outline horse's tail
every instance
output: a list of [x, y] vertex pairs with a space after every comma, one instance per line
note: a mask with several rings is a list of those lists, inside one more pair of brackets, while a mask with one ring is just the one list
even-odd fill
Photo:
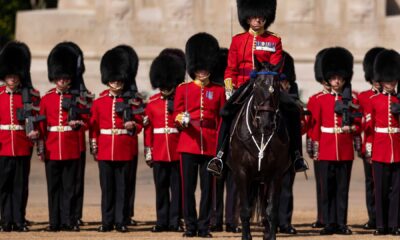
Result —
[[264, 216], [263, 215], [265, 207], [265, 185], [262, 181], [253, 185], [254, 188], [252, 192], [251, 191], [252, 197], [251, 195], [253, 209], [253, 222], [257, 223], [261, 223], [262, 220]]

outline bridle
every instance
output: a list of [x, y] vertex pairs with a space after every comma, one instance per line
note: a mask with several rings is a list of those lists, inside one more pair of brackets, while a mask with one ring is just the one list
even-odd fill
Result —
[[[254, 102], [254, 95], [254, 91], [247, 104], [246, 108], [245, 117], [247, 128], [249, 132], [254, 143], [259, 151], [258, 156], [258, 171], [262, 170], [261, 169], [261, 163], [266, 147], [267, 147], [276, 131], [277, 126], [276, 122], [277, 120], [277, 116], [279, 112], [279, 100], [277, 101], [272, 95], [275, 90], [273, 86], [275, 82], [272, 78], [272, 82], [269, 86], [268, 90], [271, 95], [272, 106], [264, 104], [268, 101], [262, 101], [260, 104]], [[250, 126], [249, 122], [249, 118], [252, 118], [253, 125], [257, 126], [257, 119], [261, 119], [258, 113], [263, 111], [270, 112], [274, 113], [273, 127], [272, 132], [264, 144], [264, 132], [262, 129], [260, 145], [258, 145]], [[258, 75], [269, 75], [276, 76], [279, 74], [276, 72], [264, 71], [256, 72], [252, 71], [251, 76], [254, 80]], [[255, 103], [253, 107], [256, 112], [253, 116], [250, 111], [250, 107], [253, 102]], [[255, 81], [253, 88], [258, 87]]]

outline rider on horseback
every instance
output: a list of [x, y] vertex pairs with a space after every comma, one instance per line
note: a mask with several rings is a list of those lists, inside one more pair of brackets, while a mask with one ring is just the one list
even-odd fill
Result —
[[[250, 84], [250, 74], [255, 68], [255, 60], [264, 63], [269, 63], [272, 67], [272, 71], [280, 72], [282, 63], [282, 45], [280, 37], [266, 29], [274, 22], [276, 13], [276, 0], [237, 0], [238, 14], [240, 24], [247, 31], [233, 37], [228, 56], [228, 64], [225, 73], [225, 90], [228, 101], [221, 112], [223, 121], [220, 127], [218, 143], [218, 151], [217, 156], [210, 161], [207, 169], [214, 174], [219, 176], [223, 168], [223, 163], [226, 158], [224, 155], [228, 146], [230, 126], [233, 119], [237, 112], [241, 107], [245, 100], [250, 94], [252, 90], [252, 84]], [[308, 169], [301, 154], [301, 149], [297, 149], [296, 159], [294, 159], [294, 167], [297, 172], [304, 171]], [[292, 134], [301, 136], [301, 129], [298, 129]]]

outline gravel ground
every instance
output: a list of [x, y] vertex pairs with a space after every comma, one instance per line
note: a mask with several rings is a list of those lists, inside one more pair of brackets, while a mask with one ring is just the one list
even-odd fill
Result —
[[[144, 164], [143, 158], [139, 160], [135, 209], [135, 218], [140, 224], [135, 227], [131, 227], [128, 233], [111, 232], [107, 233], [98, 233], [96, 230], [100, 224], [100, 191], [97, 165], [88, 155], [86, 172], [84, 212], [83, 220], [86, 224], [79, 233], [62, 232], [50, 233], [42, 231], [48, 225], [47, 197], [44, 166], [37, 158], [33, 159], [30, 180], [30, 194], [27, 212], [27, 218], [34, 222], [29, 233], [0, 233], [0, 239], [14, 240], [39, 239], [70, 240], [74, 239], [81, 240], [94, 239], [92, 240], [109, 239], [181, 239], [182, 233], [151, 233], [150, 229], [155, 224], [155, 196], [152, 175], [152, 171]], [[348, 236], [341, 236], [337, 235], [320, 237], [317, 230], [309, 228], [310, 223], [314, 221], [316, 216], [315, 189], [313, 170], [308, 171], [308, 181], [302, 174], [297, 177], [294, 188], [295, 204], [293, 223], [300, 233], [294, 236], [279, 234], [277, 238], [286, 239], [375, 239], [400, 239], [389, 236], [381, 237], [374, 237], [371, 231], [362, 230], [361, 226], [367, 219], [364, 196], [364, 182], [362, 162], [358, 159], [354, 161], [350, 191], [349, 212], [349, 224], [355, 234]], [[214, 239], [240, 239], [241, 235], [223, 232], [213, 234]], [[262, 229], [253, 225], [253, 239], [262, 239]]]

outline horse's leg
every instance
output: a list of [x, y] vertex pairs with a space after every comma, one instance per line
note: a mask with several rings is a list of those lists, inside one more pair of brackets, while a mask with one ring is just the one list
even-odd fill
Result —
[[268, 183], [267, 198], [267, 204], [265, 217], [264, 222], [264, 240], [275, 240], [276, 238], [278, 215], [279, 203], [278, 205], [279, 200], [281, 185], [282, 180], [280, 179], [274, 179]]
[[251, 205], [250, 200], [250, 191], [249, 187], [251, 187], [247, 178], [244, 173], [243, 173], [235, 175], [239, 177], [236, 182], [240, 197], [240, 207], [241, 205], [240, 215], [242, 226], [242, 240], [251, 240], [252, 238], [250, 230]]

